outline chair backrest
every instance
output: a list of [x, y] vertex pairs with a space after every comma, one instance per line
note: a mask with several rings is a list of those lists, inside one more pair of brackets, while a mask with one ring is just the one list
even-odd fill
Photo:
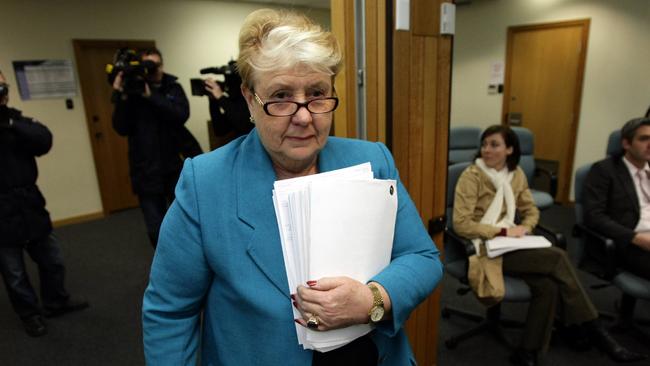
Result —
[[620, 129], [612, 132], [609, 137], [608, 140], [606, 154], [608, 156], [622, 155], [623, 151], [621, 140], [621, 133]]
[[[451, 230], [453, 227], [453, 209], [455, 192], [455, 188], [459, 178], [462, 173], [472, 162], [461, 162], [463, 163], [458, 163], [448, 166], [446, 207], [447, 223], [447, 227]], [[457, 260], [466, 260], [467, 256], [463, 248], [456, 244], [450, 242], [450, 240], [445, 240], [445, 261], [448, 263]]]
[[[575, 205], [574, 207], [576, 224], [584, 224], [584, 186], [586, 177], [593, 164], [590, 163], [582, 166], [576, 170], [576, 173], [574, 183]], [[585, 244], [583, 238], [580, 236], [576, 242], [575, 250], [576, 262], [580, 263], [583, 261], [585, 253]]]
[[524, 172], [530, 185], [533, 180], [535, 169], [534, 146], [534, 141], [532, 132], [528, 129], [523, 127], [510, 127], [517, 135], [519, 141], [521, 152], [521, 156], [520, 160], [519, 165]]
[[449, 163], [452, 164], [463, 162], [469, 162], [473, 161], [476, 153], [480, 144], [480, 135], [482, 131], [479, 127], [454, 127], [450, 129], [449, 140]]

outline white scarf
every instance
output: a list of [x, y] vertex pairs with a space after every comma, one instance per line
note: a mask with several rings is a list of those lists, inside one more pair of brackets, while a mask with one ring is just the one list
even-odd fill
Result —
[[[510, 171], [506, 167], [499, 171], [495, 169], [487, 167], [481, 158], [476, 158], [475, 163], [488, 177], [496, 189], [496, 193], [493, 200], [480, 221], [481, 224], [486, 224], [504, 228], [514, 227], [515, 211], [515, 200], [511, 185], [514, 173]], [[480, 247], [481, 239], [476, 238], [472, 241], [475, 247], [477, 255], [480, 255]], [[506, 214], [501, 220], [497, 222], [502, 210], [504, 199], [506, 206]]]

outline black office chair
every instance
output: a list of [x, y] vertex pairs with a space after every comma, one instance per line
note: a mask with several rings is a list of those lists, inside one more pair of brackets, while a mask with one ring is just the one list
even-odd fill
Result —
[[510, 127], [517, 135], [519, 140], [521, 151], [521, 156], [519, 164], [526, 176], [529, 186], [532, 186], [534, 177], [542, 175], [546, 177], [549, 181], [549, 192], [545, 192], [537, 189], [530, 188], [533, 198], [538, 209], [543, 210], [551, 207], [554, 203], [554, 198], [557, 192], [557, 176], [552, 172], [536, 165], [534, 154], [534, 140], [532, 132], [529, 129], [521, 127]]
[[450, 165], [463, 162], [471, 162], [473, 161], [480, 144], [480, 137], [482, 130], [478, 127], [455, 127], [450, 128], [449, 141], [449, 148], [448, 146], [449, 155], [448, 160]]
[[[467, 273], [468, 265], [468, 258], [476, 252], [471, 241], [460, 236], [454, 232], [452, 225], [453, 207], [456, 183], [461, 174], [471, 163], [467, 162], [450, 165], [448, 169], [446, 207], [446, 226], [444, 244], [444, 252], [445, 268], [448, 273], [460, 281], [463, 286], [456, 291], [461, 297], [471, 291], [468, 285]], [[445, 341], [445, 346], [449, 349], [454, 349], [461, 342], [473, 336], [487, 331], [491, 333], [502, 343], [509, 347], [513, 347], [503, 332], [503, 327], [520, 327], [523, 323], [501, 318], [501, 305], [497, 305], [487, 308], [485, 315], [476, 314], [446, 306], [442, 308], [442, 317], [446, 319], [454, 315], [478, 322], [476, 326], [460, 334], [449, 337]], [[505, 291], [503, 302], [528, 302], [531, 297], [530, 288], [523, 280], [504, 275]], [[536, 235], [544, 235], [556, 245], [566, 249], [566, 243], [563, 236], [547, 228], [537, 226]], [[441, 225], [442, 218], [436, 218], [429, 221], [429, 231], [433, 235]]]
[[[650, 320], [634, 320], [633, 315], [637, 299], [650, 300], [650, 281], [635, 275], [620, 268], [617, 262], [616, 245], [613, 240], [589, 228], [584, 225], [584, 201], [583, 190], [586, 177], [592, 165], [588, 164], [577, 169], [574, 183], [576, 224], [574, 228], [574, 236], [578, 237], [577, 246], [578, 259], [580, 267], [619, 289], [622, 293], [618, 309], [618, 319], [614, 329], [622, 331], [630, 331], [638, 337], [650, 342], [650, 336], [637, 325], [650, 325]], [[609, 138], [607, 149], [607, 155], [619, 155], [622, 151], [620, 140], [620, 131], [614, 131]], [[604, 286], [595, 286], [596, 289]]]

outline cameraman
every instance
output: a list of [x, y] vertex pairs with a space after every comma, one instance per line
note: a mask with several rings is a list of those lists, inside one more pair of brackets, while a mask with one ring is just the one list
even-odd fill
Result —
[[[42, 316], [50, 317], [85, 308], [89, 305], [85, 300], [70, 297], [64, 287], [64, 263], [56, 239], [51, 235], [52, 227], [49, 214], [45, 208], [45, 201], [36, 184], [38, 173], [35, 157], [46, 154], [52, 146], [52, 136], [47, 127], [30, 118], [22, 116], [21, 111], [8, 107], [8, 87], [4, 75], [0, 71], [0, 270], [13, 308], [22, 321], [28, 335], [35, 337], [41, 336], [47, 333], [47, 328]], [[39, 307], [38, 298], [29, 280], [24, 261], [23, 251], [24, 249], [38, 266], [43, 308], [43, 312]]]
[[[220, 84], [210, 78], [205, 80], [205, 87], [209, 97], [209, 109], [214, 132], [216, 136], [224, 136], [228, 135], [228, 142], [235, 138], [249, 133], [254, 126], [251, 122], [248, 108], [245, 100], [241, 92], [241, 78], [236, 71], [226, 75], [224, 84], [229, 94], [225, 94]], [[228, 66], [231, 70], [235, 69], [234, 62], [230, 62]]]
[[160, 51], [154, 47], [140, 51], [140, 59], [142, 63], [153, 63], [153, 70], [146, 74], [143, 94], [135, 94], [124, 92], [124, 82], [126, 77], [137, 77], [119, 72], [113, 81], [114, 95], [113, 127], [119, 135], [128, 137], [130, 174], [133, 192], [138, 196], [152, 247], [156, 247], [160, 225], [168, 207], [174, 199], [174, 190], [182, 165], [181, 153], [187, 141], [198, 150], [185, 155], [192, 156], [201, 152], [194, 138], [184, 126], [189, 117], [189, 105], [188, 100], [180, 84], [176, 82], [177, 78], [163, 72], [163, 60]]

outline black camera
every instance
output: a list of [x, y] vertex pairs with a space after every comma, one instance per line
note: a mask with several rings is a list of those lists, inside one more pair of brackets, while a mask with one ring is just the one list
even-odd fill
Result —
[[118, 73], [122, 71], [123, 85], [123, 92], [128, 95], [141, 95], [145, 93], [145, 87], [147, 76], [154, 74], [159, 66], [155, 62], [148, 60], [142, 60], [140, 56], [135, 50], [127, 48], [119, 48], [114, 55], [113, 64], [106, 64], [106, 71], [108, 75], [108, 82], [112, 86]]
[[[242, 80], [236, 68], [236, 61], [232, 60], [226, 65], [218, 67], [210, 67], [201, 69], [199, 74], [215, 74], [224, 76], [224, 82], [217, 81], [222, 90], [231, 97], [241, 95], [241, 90], [240, 88]], [[199, 96], [208, 95], [202, 79], [191, 79], [192, 95]]]

